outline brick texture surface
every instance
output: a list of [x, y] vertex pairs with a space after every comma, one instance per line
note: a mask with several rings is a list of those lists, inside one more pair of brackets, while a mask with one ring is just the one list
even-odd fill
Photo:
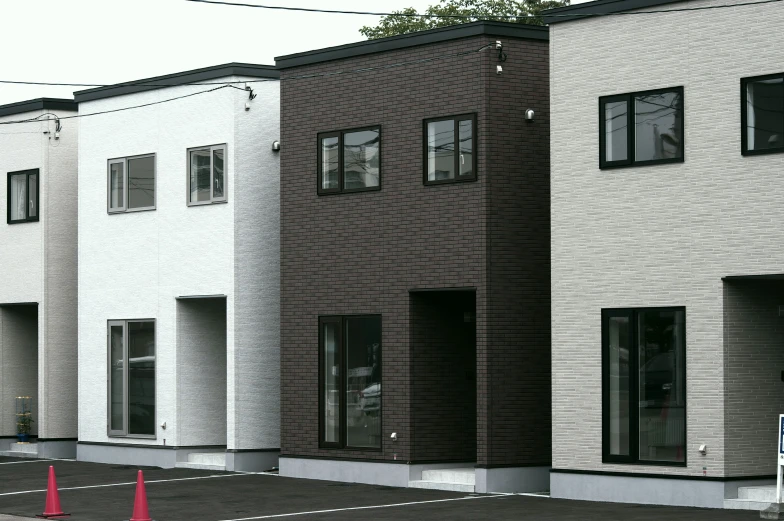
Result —
[[[549, 364], [548, 43], [502, 37], [508, 57], [502, 76], [495, 75], [498, 53], [490, 49], [455, 57], [368, 72], [307, 79], [285, 78], [410, 62], [478, 49], [495, 41], [496, 37], [478, 36], [283, 70], [282, 77], [281, 230], [281, 403], [282, 411], [281, 446], [283, 455], [391, 460], [475, 458], [479, 465], [534, 465], [550, 463]], [[417, 364], [423, 353], [413, 354], [411, 289], [476, 288], [476, 455], [470, 458], [472, 444], [419, 432], [430, 440], [426, 449], [411, 444], [417, 437], [417, 389], [435, 387], [420, 380], [439, 379], [438, 364]], [[383, 377], [382, 451], [321, 450], [318, 446], [318, 315], [382, 313]], [[381, 124], [381, 191], [318, 197], [316, 190], [316, 133]], [[466, 113], [477, 113], [478, 181], [436, 186], [422, 185], [423, 119]], [[537, 111], [536, 122], [525, 122], [523, 114], [529, 106]], [[398, 442], [390, 442], [390, 432], [398, 433]]]
[[[784, 155], [742, 157], [740, 138], [740, 78], [782, 72], [784, 9], [774, 3], [739, 8], [632, 16], [615, 16], [555, 24], [550, 27], [552, 136], [552, 208], [553, 464], [555, 468], [702, 476], [714, 477], [770, 473], [770, 466], [758, 467], [753, 458], [743, 465], [729, 458], [730, 451], [746, 451], [744, 444], [731, 441], [724, 429], [728, 419], [727, 395], [737, 388], [725, 364], [723, 326], [723, 276], [783, 273], [784, 263], [776, 252], [784, 237], [781, 226], [783, 186], [779, 179], [784, 163]], [[645, 306], [686, 306], [687, 467], [602, 464], [601, 308]], [[685, 163], [599, 170], [598, 97], [673, 86], [684, 86]], [[716, 0], [693, 0], [688, 7], [700, 7], [727, 3]], [[775, 454], [773, 418], [769, 422], [769, 455]], [[697, 450], [702, 443], [709, 448], [704, 457]], [[746, 352], [750, 363], [756, 354], [751, 350]]]

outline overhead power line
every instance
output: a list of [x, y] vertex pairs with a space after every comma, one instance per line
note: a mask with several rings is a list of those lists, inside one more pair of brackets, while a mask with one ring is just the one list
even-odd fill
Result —
[[205, 90], [163, 100], [132, 106], [90, 113], [67, 116], [58, 116], [52, 113], [45, 113], [35, 118], [31, 118], [23, 120], [0, 121], [0, 125], [6, 125], [27, 123], [49, 121], [40, 119], [44, 116], [50, 115], [55, 116], [55, 120], [62, 120], [80, 118], [98, 115], [118, 112], [157, 105], [177, 100], [207, 93], [231, 87], [244, 91], [244, 89], [230, 85], [224, 85], [211, 89]]
[[468, 55], [480, 52], [485, 49], [495, 47], [495, 44], [489, 44], [477, 49], [447, 54], [426, 58], [372, 67], [325, 73], [320, 73], [292, 76], [276, 79], [255, 79], [238, 81], [212, 82], [176, 83], [167, 84], [163, 83], [148, 83], [143, 80], [118, 84], [97, 84], [50, 82], [39, 82], [12, 80], [0, 80], [0, 84], [25, 85], [48, 86], [95, 87], [127, 87], [131, 86], [148, 87], [210, 86], [233, 86], [237, 84], [286, 81], [317, 78], [369, 72], [425, 63]]
[[[23, 120], [0, 121], [0, 125], [20, 124], [45, 121], [39, 118], [48, 115], [52, 115], [59, 120], [72, 119], [124, 111], [157, 105], [212, 92], [226, 88], [233, 88], [247, 93], [245, 88], [238, 87], [233, 83], [246, 83], [278, 81], [308, 79], [371, 72], [379, 70], [383, 70], [417, 64], [427, 63], [439, 60], [464, 56], [478, 53], [486, 49], [495, 47], [494, 42], [477, 49], [442, 55], [416, 60], [350, 70], [294, 76], [279, 79], [265, 79], [218, 83], [218, 87], [191, 93], [184, 95], [148, 103], [115, 109], [69, 116], [57, 116], [51, 113], [44, 113], [37, 117]], [[0, 80], [1, 83], [70, 86], [83, 86], [86, 84], [78, 84], [35, 82], [28, 82], [5, 80]], [[166, 85], [140, 83], [133, 84], [125, 83], [118, 86], [136, 85], [141, 86], [169, 86], [176, 87], [181, 86], [206, 85], [202, 83], [186, 83]], [[93, 85], [97, 86], [113, 86], [111, 85]]]
[[[453, 19], [476, 20], [476, 16], [453, 14], [422, 14], [418, 13], [335, 10], [298, 7], [264, 5], [216, 0], [184, 0], [189, 2], [240, 7], [258, 8], [262, 9], [330, 14], [341, 14], [379, 16], [397, 16], [411, 18], [442, 18]], [[739, 7], [780, 2], [784, 0], [758, 0], [750, 2], [737, 3], [686, 8], [681, 8], [662, 10], [612, 12], [613, 13], [600, 13], [548, 14], [543, 16], [554, 18], [565, 17], [563, 18], [610, 16], [642, 15], [666, 13], [697, 11]], [[503, 15], [491, 16], [495, 19], [506, 19], [511, 20], [539, 18], [544, 15]]]

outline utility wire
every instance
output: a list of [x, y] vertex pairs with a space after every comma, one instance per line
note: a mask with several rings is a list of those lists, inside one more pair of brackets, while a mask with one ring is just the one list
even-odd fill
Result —
[[[476, 20], [475, 16], [468, 15], [428, 14], [397, 12], [352, 11], [348, 10], [332, 10], [312, 8], [263, 5], [244, 3], [238, 3], [215, 0], [184, 0], [189, 2], [240, 7], [260, 8], [262, 9], [334, 14], [368, 15], [373, 16], [397, 16], [409, 18], [440, 18], [455, 19]], [[554, 18], [565, 18], [607, 16], [639, 15], [709, 10], [780, 2], [784, 0], [758, 0], [752, 2], [706, 6], [687, 8], [680, 8], [665, 10], [639, 11], [628, 11], [608, 13], [555, 14], [503, 15], [492, 16], [495, 19], [524, 19], [539, 18], [543, 16]]]
[[277, 79], [259, 79], [229, 82], [193, 83], [174, 83], [170, 84], [146, 83], [144, 81], [115, 84], [94, 84], [47, 82], [34, 82], [10, 80], [0, 80], [0, 84], [51, 86], [98, 87], [126, 87], [130, 86], [153, 87], [204, 86], [216, 85], [221, 86], [233, 86], [237, 84], [271, 82], [307, 79], [376, 71], [416, 64], [427, 63], [444, 59], [458, 57], [480, 52], [485, 49], [496, 46], [493, 44], [489, 44], [478, 49], [436, 56], [422, 59], [351, 70], [293, 76]]
[[[118, 112], [151, 106], [165, 103], [194, 96], [204, 94], [231, 87], [244, 91], [244, 89], [230, 85], [222, 85], [222, 86], [189, 94], [163, 100], [132, 106], [115, 109], [83, 114], [68, 116], [55, 116], [55, 119], [59, 120], [72, 119]], [[5, 125], [49, 121], [40, 119], [40, 118], [46, 115], [55, 115], [47, 113], [34, 118], [24, 120], [4, 121], [0, 121], [0, 125]]]
[[[361, 73], [394, 68], [415, 64], [427, 63], [439, 60], [464, 56], [481, 52], [485, 49], [494, 47], [496, 44], [488, 44], [477, 49], [416, 60], [351, 70], [295, 76], [278, 79], [250, 80], [242, 83], [306, 79]], [[73, 119], [117, 112], [146, 107], [165, 103], [227, 88], [231, 88], [246, 92], [248, 91], [231, 83], [239, 82], [219, 83], [218, 87], [180, 96], [139, 105], [91, 113], [68, 116], [57, 116], [51, 113], [45, 113], [33, 118], [22, 120], [0, 121], [0, 125], [18, 124], [45, 121], [40, 119], [44, 116], [49, 115], [55, 116], [57, 120]], [[168, 85], [166, 86], [177, 86], [200, 85], [196, 83], [192, 84], [185, 83]], [[73, 84], [48, 84], [53, 85], [75, 85]], [[13, 82], [17, 84], [25, 84], [25, 82]], [[130, 84], [121, 84], [118, 86], [127, 86]], [[139, 83], [140, 87], [148, 84]], [[8, 80], [0, 80], [1, 83]]]

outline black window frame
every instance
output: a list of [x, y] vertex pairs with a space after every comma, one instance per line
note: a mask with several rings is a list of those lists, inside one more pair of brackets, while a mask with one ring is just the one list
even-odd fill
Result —
[[[323, 315], [318, 317], [318, 348], [319, 352], [318, 385], [319, 421], [318, 436], [318, 445], [320, 449], [334, 449], [369, 452], [381, 452], [383, 448], [383, 435], [380, 439], [378, 447], [359, 447], [347, 445], [347, 414], [346, 385], [347, 363], [345, 340], [346, 321], [350, 319], [379, 318], [381, 336], [383, 339], [383, 320], [381, 314], [358, 314], [356, 315]], [[324, 372], [323, 325], [327, 323], [340, 323], [338, 338], [338, 350], [340, 361], [339, 392], [340, 400], [340, 411], [339, 442], [325, 442], [325, 419], [324, 415], [325, 407], [324, 401], [325, 397], [323, 391], [325, 384]], [[380, 432], [383, 433], [383, 391], [379, 405], [379, 412]], [[382, 341], [379, 357], [381, 379], [383, 383], [383, 362], [384, 358]]]
[[[40, 168], [9, 172], [7, 174], [7, 225], [31, 222], [38, 222], [40, 218]], [[25, 219], [11, 219], [11, 180], [13, 176], [25, 175], [26, 197], [27, 201], [25, 205]], [[30, 201], [29, 197], [30, 193], [30, 175], [36, 175], [36, 188], [35, 199], [36, 215], [30, 218]]]
[[[633, 92], [599, 97], [598, 107], [599, 111], [599, 166], [602, 170], [626, 167], [647, 166], [685, 162], [686, 149], [685, 136], [685, 107], [684, 86], [672, 87]], [[677, 158], [670, 158], [639, 161], [635, 160], [635, 122], [634, 101], [635, 97], [661, 93], [677, 91], [680, 95], [682, 112], [680, 130], [682, 138], [681, 149], [681, 156]], [[606, 144], [605, 113], [604, 109], [605, 103], [626, 101], [627, 105], [627, 158], [624, 160], [606, 161]]]
[[742, 156], [751, 156], [784, 153], [784, 141], [781, 147], [775, 148], [748, 150], [748, 143], [747, 127], [748, 119], [747, 87], [749, 83], [763, 80], [784, 78], [784, 72], [780, 73], [741, 78], [740, 83], [741, 94], [740, 98], [741, 102], [741, 152]]
[[[601, 351], [602, 403], [602, 463], [617, 463], [641, 465], [675, 467], [687, 467], [688, 459], [688, 394], [686, 354], [688, 344], [686, 336], [686, 306], [665, 306], [661, 307], [610, 308], [601, 309]], [[684, 462], [643, 460], [639, 458], [639, 350], [637, 345], [638, 333], [638, 313], [643, 312], [655, 312], [658, 311], [683, 311], [684, 350], [682, 363], [684, 388]], [[629, 439], [629, 455], [610, 454], [610, 416], [609, 341], [608, 320], [612, 317], [629, 317], [629, 345], [636, 348], [629, 351], [629, 364], [631, 368], [629, 376], [629, 420], [630, 424]]]
[[[376, 191], [380, 191], [382, 186], [382, 125], [371, 125], [367, 126], [334, 131], [320, 132], [317, 135], [317, 191], [318, 195], [329, 195], [347, 193], [356, 193]], [[348, 189], [344, 188], [344, 136], [347, 134], [371, 130], [378, 132], [379, 178], [378, 185], [373, 187], [357, 188], [352, 188]], [[332, 189], [323, 189], [322, 150], [322, 140], [331, 137], [338, 137], [338, 188]]]
[[[478, 181], [478, 139], [477, 116], [476, 112], [464, 114], [424, 119], [423, 124], [422, 148], [423, 154], [423, 184], [427, 186], [468, 182]], [[458, 175], [459, 169], [459, 147], [455, 147], [454, 154], [455, 178], [451, 179], [433, 180], [428, 179], [429, 148], [428, 141], [428, 125], [435, 122], [450, 121], [454, 121], [454, 131], [455, 139], [459, 141], [459, 122], [464, 121], [472, 121], [472, 176], [462, 176]]]

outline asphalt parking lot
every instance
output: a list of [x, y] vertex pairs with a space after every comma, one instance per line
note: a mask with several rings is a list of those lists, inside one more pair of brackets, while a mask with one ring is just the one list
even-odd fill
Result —
[[[466, 520], [491, 519], [499, 521], [514, 520], [558, 521], [615, 520], [721, 521], [758, 519], [760, 513], [567, 501], [520, 495], [481, 495], [283, 478], [272, 474], [242, 474], [184, 469], [164, 469], [143, 467], [151, 517], [157, 521], [245, 521], [282, 518], [307, 521], [344, 520]], [[58, 460], [23, 460], [0, 457], [0, 521], [4, 519], [3, 513], [30, 519], [44, 510], [48, 467], [54, 464], [63, 509], [75, 521], [126, 521], [132, 516], [137, 467]]]

